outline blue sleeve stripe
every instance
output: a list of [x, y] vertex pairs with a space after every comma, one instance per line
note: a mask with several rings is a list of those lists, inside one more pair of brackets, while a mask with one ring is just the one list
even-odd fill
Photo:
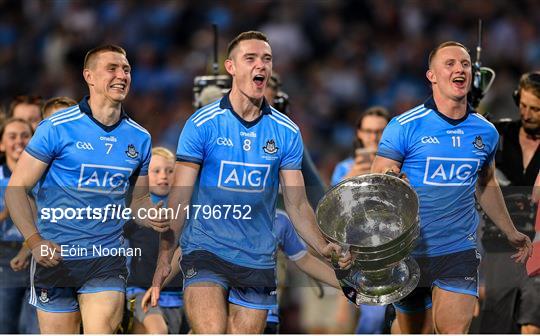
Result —
[[210, 111], [214, 113], [204, 119], [196, 123], [196, 126], [199, 127], [208, 121], [214, 118], [219, 115], [223, 114], [227, 112], [227, 110], [226, 110], [217, 109]]
[[78, 105], [74, 105], [63, 110], [59, 111], [52, 115], [48, 118], [50, 121], [54, 121], [57, 119], [59, 119], [69, 114], [70, 116], [72, 112], [78, 110], [79, 106]]
[[86, 114], [80, 113], [79, 114], [73, 117], [69, 118], [62, 119], [52, 123], [53, 126], [57, 126], [64, 123], [70, 122], [76, 120], [77, 120], [84, 117], [85, 115]]
[[379, 149], [376, 154], [378, 156], [393, 160], [398, 162], [403, 163], [403, 156], [397, 153], [392, 151], [384, 150]]
[[46, 156], [41, 154], [28, 146], [25, 149], [25, 151], [33, 157], [49, 165], [52, 160], [52, 158]]
[[298, 131], [289, 124], [283, 121], [278, 120], [275, 116], [271, 115], [268, 116], [277, 123], [286, 127], [290, 129], [292, 132], [297, 133]]
[[276, 117], [287, 123], [293, 127], [294, 129], [299, 130], [299, 127], [289, 118], [288, 117], [277, 110], [273, 108], [272, 107], [273, 115]]
[[187, 162], [199, 164], [199, 165], [202, 164], [203, 160], [199, 158], [188, 156], [181, 155], [177, 155], [176, 157], [176, 161], [183, 162]]
[[288, 255], [288, 258], [292, 261], [297, 261], [304, 257], [308, 252], [306, 251], [308, 250], [302, 250], [293, 255]]
[[[415, 115], [411, 115], [411, 117], [410, 118], [406, 118], [399, 122], [402, 125], [404, 125], [414, 120], [425, 117], [426, 116], [432, 111], [431, 109], [427, 109], [427, 111], [421, 110], [417, 112], [415, 112]], [[420, 114], [417, 114], [421, 112], [424, 112]]]
[[195, 112], [196, 116], [193, 118], [193, 122], [196, 123], [200, 120], [206, 116], [207, 116], [213, 112], [214, 112], [214, 108], [219, 104], [220, 99], [219, 99], [213, 103], [211, 103], [208, 105]]
[[404, 119], [405, 119], [414, 114], [418, 114], [416, 113], [425, 106], [422, 105], [420, 105], [396, 117], [396, 119], [399, 123], [400, 122]]
[[294, 164], [290, 164], [285, 166], [280, 167], [280, 170], [301, 170], [301, 165]]

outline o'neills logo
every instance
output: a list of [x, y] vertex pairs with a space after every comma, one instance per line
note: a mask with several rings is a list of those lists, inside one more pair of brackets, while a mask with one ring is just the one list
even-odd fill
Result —
[[114, 136], [100, 136], [100, 138], [99, 139], [103, 141], [116, 142], [117, 142], [117, 138]]

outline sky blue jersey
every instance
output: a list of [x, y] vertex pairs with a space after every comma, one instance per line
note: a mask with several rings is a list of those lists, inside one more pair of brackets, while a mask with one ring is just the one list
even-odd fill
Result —
[[38, 215], [37, 227], [42, 237], [64, 246], [78, 249], [74, 255], [63, 254], [64, 259], [83, 259], [101, 256], [94, 253], [98, 249], [102, 251], [123, 246], [122, 228], [127, 220], [117, 213], [113, 214], [113, 205], [118, 209], [125, 209], [127, 196], [130, 186], [134, 185], [136, 178], [148, 174], [148, 167], [151, 157], [151, 135], [122, 111], [121, 118], [115, 125], [105, 126], [93, 118], [86, 96], [79, 104], [59, 112], [41, 122], [25, 150], [32, 156], [49, 165], [46, 171], [38, 183], [39, 189], [36, 196]]
[[[274, 109], [264, 102], [261, 111], [261, 116], [252, 122], [247, 122], [234, 112], [227, 93], [223, 98], [200, 109], [193, 114], [186, 123], [179, 138], [177, 153], [177, 160], [197, 163], [201, 166], [192, 197], [190, 211], [180, 240], [183, 252], [187, 254], [195, 250], [206, 250], [229, 262], [242, 266], [261, 269], [274, 268], [275, 262], [272, 256], [276, 246], [276, 242], [272, 232], [280, 170], [301, 170], [303, 146], [299, 129], [288, 117]], [[204, 216], [205, 209], [218, 210]]]
[[333, 186], [337, 184], [343, 180], [344, 178], [352, 168], [354, 164], [354, 158], [350, 157], [349, 157], [344, 160], [339, 162], [335, 167], [331, 177], [331, 185]]
[[[0, 241], [18, 241], [22, 242], [24, 240], [22, 235], [15, 225], [9, 216], [6, 219], [0, 222]], [[6, 208], [5, 201], [5, 191], [9, 182], [11, 176], [11, 172], [8, 167], [6, 162], [6, 164], [0, 165], [0, 211], [2, 211]]]
[[494, 158], [498, 141], [498, 134], [496, 128], [482, 116], [470, 109], [462, 119], [456, 121], [446, 117], [437, 110], [434, 100], [430, 98], [423, 104], [392, 119], [384, 131], [376, 154], [402, 163], [402, 170], [407, 176], [419, 197], [421, 233], [417, 247], [412, 254], [416, 256], [437, 256], [465, 250], [476, 247], [476, 231], [479, 219], [475, 206], [474, 192], [479, 170], [490, 165]]

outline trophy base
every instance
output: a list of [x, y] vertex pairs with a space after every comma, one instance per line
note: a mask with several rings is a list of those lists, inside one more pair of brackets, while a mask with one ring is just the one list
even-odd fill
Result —
[[368, 271], [352, 270], [347, 278], [340, 280], [342, 287], [354, 288], [355, 296], [348, 296], [349, 299], [358, 306], [362, 304], [373, 305], [386, 305], [398, 301], [408, 295], [418, 284], [420, 276], [420, 270], [418, 265], [414, 259], [408, 257], [395, 265], [384, 269], [372, 272]]

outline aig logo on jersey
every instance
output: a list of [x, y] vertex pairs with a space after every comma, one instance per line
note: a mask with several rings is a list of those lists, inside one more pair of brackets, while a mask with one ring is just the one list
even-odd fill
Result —
[[479, 168], [480, 163], [480, 159], [458, 158], [427, 157], [425, 173], [423, 182], [427, 185], [446, 186], [458, 186], [469, 185], [473, 183], [474, 179], [473, 177]]
[[221, 161], [218, 183], [218, 188], [228, 190], [243, 192], [260, 192], [264, 191], [266, 183], [270, 170], [270, 165], [266, 164], [254, 164], [239, 162], [225, 161]]
[[87, 164], [81, 164], [81, 172], [77, 189], [79, 190], [97, 193], [104, 193], [121, 194], [125, 193], [128, 187], [129, 178], [132, 173], [132, 169], [121, 167]]

